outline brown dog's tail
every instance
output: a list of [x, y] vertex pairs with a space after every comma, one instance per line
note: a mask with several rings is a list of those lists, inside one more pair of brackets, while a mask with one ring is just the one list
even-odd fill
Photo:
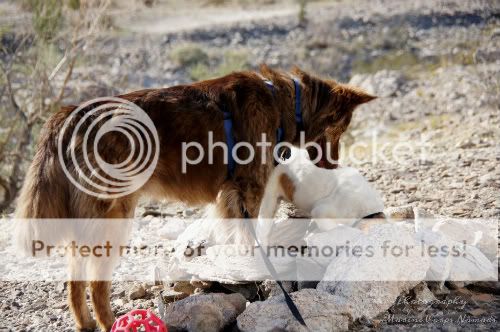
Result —
[[38, 219], [66, 218], [73, 217], [70, 206], [71, 199], [70, 184], [64, 173], [58, 157], [58, 134], [68, 114], [74, 107], [63, 108], [63, 109], [52, 116], [44, 126], [37, 146], [34, 158], [26, 174], [24, 182], [18, 198], [15, 214], [16, 222], [16, 243], [19, 250], [26, 253], [31, 251], [33, 240], [54, 232], [53, 236], [57, 234], [50, 226], [50, 222]]

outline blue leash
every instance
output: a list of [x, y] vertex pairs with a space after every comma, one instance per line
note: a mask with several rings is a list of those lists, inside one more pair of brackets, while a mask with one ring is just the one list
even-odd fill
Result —
[[[298, 308], [289, 294], [284, 287], [280, 279], [276, 270], [273, 265], [259, 241], [254, 228], [251, 222], [246, 222], [255, 240], [261, 254], [264, 262], [272, 277], [280, 288], [284, 296], [285, 302], [289, 309], [292, 314], [297, 321], [309, 331], [310, 331], [303, 318]], [[244, 213], [245, 219], [248, 220], [249, 218], [248, 212], [245, 209]]]

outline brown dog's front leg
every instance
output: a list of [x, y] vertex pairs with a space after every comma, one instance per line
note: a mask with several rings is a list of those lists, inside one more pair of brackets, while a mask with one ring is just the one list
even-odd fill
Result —
[[110, 331], [115, 319], [114, 315], [111, 308], [110, 301], [110, 291], [111, 281], [90, 281], [91, 298], [92, 302], [97, 321], [100, 327], [104, 331]]
[[96, 327], [96, 322], [97, 321], [93, 320], [86, 302], [86, 281], [68, 281], [68, 299], [70, 310], [72, 311], [76, 326], [76, 331], [93, 331]]

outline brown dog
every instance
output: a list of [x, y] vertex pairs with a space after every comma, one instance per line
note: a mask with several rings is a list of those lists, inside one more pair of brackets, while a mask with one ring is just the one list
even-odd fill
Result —
[[[299, 130], [294, 117], [295, 93], [292, 75], [300, 80], [300, 102], [306, 142], [332, 142], [332, 156], [337, 160], [339, 138], [349, 125], [354, 107], [376, 98], [360, 90], [329, 80], [322, 80], [295, 68], [291, 74], [276, 71], [263, 66], [260, 73], [250, 72], [239, 72], [215, 79], [162, 89], [142, 90], [119, 96], [138, 105], [147, 113], [155, 125], [159, 138], [159, 160], [152, 176], [138, 191], [124, 197], [113, 199], [100, 199], [82, 192], [69, 182], [59, 163], [57, 144], [62, 125], [76, 106], [65, 107], [51, 117], [45, 126], [19, 198], [16, 216], [20, 218], [131, 218], [139, 196], [146, 195], [181, 201], [190, 204], [215, 203], [220, 218], [241, 218], [245, 209], [251, 217], [257, 217], [260, 203], [268, 177], [273, 169], [272, 146], [265, 150], [267, 162], [263, 165], [261, 151], [256, 149], [255, 160], [245, 165], [237, 165], [233, 175], [229, 176], [222, 149], [214, 149], [213, 164], [206, 157], [197, 164], [188, 165], [185, 174], [181, 168], [182, 142], [198, 142], [207, 149], [209, 131], [213, 132], [213, 141], [225, 142], [223, 110], [229, 110], [233, 119], [233, 134], [236, 142], [245, 141], [254, 146], [264, 132], [276, 145], [276, 133], [278, 126], [283, 128], [283, 141], [298, 144]], [[97, 321], [103, 330], [109, 331], [114, 321], [114, 316], [110, 306], [110, 281], [90, 281], [91, 297]], [[93, 329], [96, 325], [86, 304], [86, 284], [82, 281], [70, 281], [69, 286], [69, 303], [79, 330]], [[128, 142], [118, 135], [110, 134], [103, 136], [98, 147], [99, 152], [109, 163], [125, 161], [130, 148]], [[81, 137], [71, 141], [69, 137], [62, 137], [63, 146], [81, 153]], [[241, 149], [237, 152], [240, 159], [248, 158], [247, 149]], [[268, 80], [274, 84], [271, 90], [263, 81]], [[68, 162], [68, 155], [63, 155], [64, 162]]]

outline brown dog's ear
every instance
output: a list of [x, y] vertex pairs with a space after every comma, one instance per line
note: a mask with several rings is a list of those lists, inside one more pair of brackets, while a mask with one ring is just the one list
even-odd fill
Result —
[[306, 73], [297, 66], [295, 65], [291, 68], [290, 72], [295, 75], [300, 76]]
[[271, 74], [272, 71], [270, 67], [266, 64], [262, 63], [261, 65], [260, 63], [259, 69], [261, 73], [265, 76]]
[[291, 74], [295, 76], [296, 76], [302, 80], [306, 79], [310, 77], [310, 75], [298, 67], [299, 66], [294, 65], [290, 71]]
[[368, 102], [373, 100], [377, 98], [377, 96], [372, 95], [368, 93], [362, 89], [357, 87], [342, 84], [335, 87], [334, 89], [337, 94], [344, 96], [347, 101], [354, 107]]

